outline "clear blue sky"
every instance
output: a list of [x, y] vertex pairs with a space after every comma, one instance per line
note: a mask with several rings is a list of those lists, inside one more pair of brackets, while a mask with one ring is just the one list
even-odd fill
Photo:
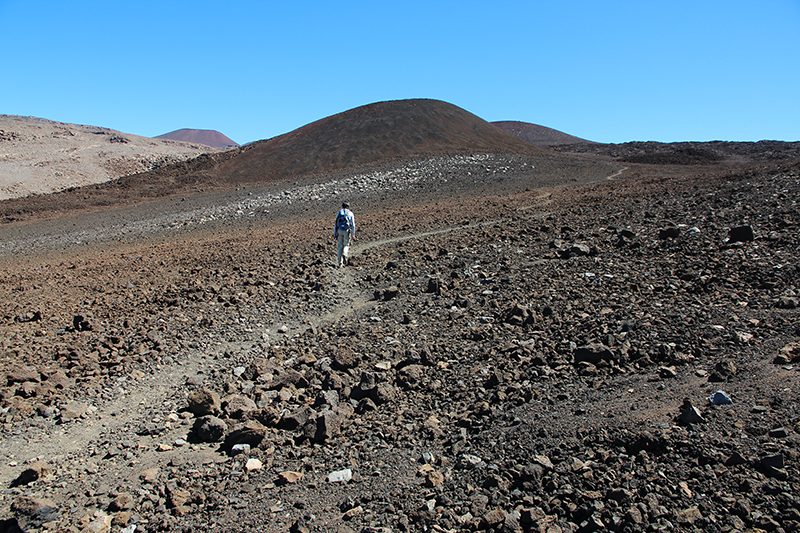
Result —
[[0, 114], [30, 115], [58, 121], [106, 127], [142, 136], [154, 136], [181, 128], [216, 129], [239, 143], [274, 137], [335, 113], [378, 101], [412, 98], [444, 99], [488, 121], [513, 120], [535, 123], [598, 142], [716, 140], [800, 140], [800, 0], [562, 0], [424, 1], [342, 0], [220, 1], [0, 0], [0, 32], [3, 52], [0, 67]]

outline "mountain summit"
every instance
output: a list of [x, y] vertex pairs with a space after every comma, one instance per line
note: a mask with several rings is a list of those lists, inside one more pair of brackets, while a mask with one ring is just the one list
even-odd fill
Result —
[[238, 144], [223, 134], [215, 130], [187, 129], [180, 129], [157, 136], [156, 139], [166, 139], [197, 144], [201, 144], [215, 148], [225, 148], [238, 146]]

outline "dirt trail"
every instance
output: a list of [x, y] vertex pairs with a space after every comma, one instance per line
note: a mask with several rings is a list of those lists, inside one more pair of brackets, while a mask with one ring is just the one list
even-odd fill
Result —
[[[21, 465], [38, 460], [57, 462], [71, 457], [80, 464], [86, 463], [93, 442], [103, 441], [105, 437], [157, 419], [165, 404], [190, 376], [207, 373], [216, 356], [228, 350], [239, 352], [253, 344], [249, 339], [238, 342], [219, 343], [214, 349], [195, 349], [186, 354], [176, 364], [164, 366], [156, 373], [143, 375], [136, 381], [130, 379], [110, 385], [108, 389], [115, 389], [115, 399], [95, 404], [84, 417], [54, 427], [53, 431], [42, 431], [37, 427], [28, 428], [6, 440], [1, 448], [4, 459], [0, 464], [0, 476], [7, 486], [18, 475]], [[301, 333], [310, 325], [318, 328], [336, 321], [349, 314], [369, 308], [374, 305], [371, 294], [357, 288], [357, 271], [349, 267], [339, 269], [331, 266], [333, 281], [329, 288], [335, 301], [341, 302], [333, 308], [317, 316], [306, 317], [303, 321], [281, 323], [282, 334], [288, 337]], [[462, 226], [458, 226], [359, 243], [351, 247], [351, 255], [356, 256], [368, 250], [408, 240], [424, 238], [474, 228], [495, 222], [483, 222]], [[150, 458], [155, 463], [155, 451]], [[141, 464], [148, 463], [144, 457]], [[268, 333], [277, 335], [277, 331]]]
[[[2, 453], [6, 460], [0, 464], [0, 476], [9, 484], [18, 473], [20, 465], [40, 459], [55, 460], [75, 455], [79, 463], [86, 460], [83, 456], [92, 442], [135, 425], [154, 420], [167, 401], [190, 376], [206, 373], [215, 356], [227, 350], [241, 351], [254, 343], [249, 340], [221, 343], [212, 350], [198, 349], [190, 351], [176, 364], [163, 367], [157, 374], [144, 375], [137, 380], [114, 384], [111, 388], [119, 389], [115, 399], [96, 405], [86, 417], [56, 426], [53, 432], [42, 432], [33, 427], [5, 441]], [[308, 316], [302, 321], [280, 323], [274, 331], [264, 330], [271, 335], [278, 335], [278, 327], [287, 338], [300, 333], [310, 326], [320, 328], [350, 314], [370, 309], [376, 304], [369, 293], [358, 288], [356, 281], [357, 271], [353, 267], [337, 268], [331, 266], [333, 280], [329, 288], [335, 301], [342, 302], [331, 309], [316, 316]], [[351, 256], [355, 257], [369, 250], [405, 241], [421, 239], [503, 223], [503, 218], [368, 241], [355, 243], [351, 248]], [[526, 217], [541, 217], [541, 213]]]

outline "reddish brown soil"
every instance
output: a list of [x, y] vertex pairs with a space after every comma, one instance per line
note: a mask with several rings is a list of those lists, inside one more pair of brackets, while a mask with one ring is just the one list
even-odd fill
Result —
[[[26, 210], [27, 219], [0, 226], [0, 306], [3, 388], [0, 515], [6, 528], [80, 530], [109, 523], [118, 531], [330, 531], [797, 531], [800, 524], [798, 457], [798, 314], [800, 173], [792, 159], [661, 166], [559, 155], [528, 148], [520, 152], [432, 152], [414, 159], [352, 160], [359, 168], [258, 184], [232, 177], [227, 188], [71, 213], [72, 198], [49, 211]], [[332, 217], [343, 199], [349, 200], [359, 223], [350, 266], [333, 268]], [[217, 440], [200, 429], [210, 422], [189, 399], [203, 389], [222, 398], [213, 411], [223, 432]], [[678, 422], [684, 398], [693, 401], [703, 420]], [[712, 406], [707, 397], [719, 389], [731, 396], [732, 405]], [[753, 239], [731, 240], [731, 227], [750, 226]], [[349, 470], [352, 479], [331, 483], [329, 474]], [[250, 451], [234, 456], [232, 444], [250, 442]], [[305, 146], [303, 139], [284, 139], [282, 146]], [[265, 157], [275, 167], [301, 164]], [[323, 164], [330, 155], [311, 152], [309, 158]]]

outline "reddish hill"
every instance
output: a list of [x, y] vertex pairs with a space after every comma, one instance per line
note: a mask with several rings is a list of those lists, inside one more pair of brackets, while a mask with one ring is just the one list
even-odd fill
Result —
[[359, 167], [391, 160], [459, 153], [514, 153], [523, 154], [540, 153], [539, 149], [493, 126], [484, 120], [456, 106], [442, 101], [426, 99], [381, 102], [367, 105], [322, 119], [283, 135], [251, 144], [244, 148], [239, 156], [229, 159], [221, 165], [219, 175], [222, 180], [234, 183], [276, 180]]
[[187, 129], [180, 129], [155, 137], [157, 139], [166, 139], [204, 145], [216, 148], [224, 148], [237, 146], [239, 145], [221, 133], [215, 130]]
[[591, 142], [584, 139], [567, 134], [554, 129], [530, 123], [515, 121], [498, 121], [491, 124], [525, 141], [539, 146], [548, 147], [567, 144], [584, 143]]

